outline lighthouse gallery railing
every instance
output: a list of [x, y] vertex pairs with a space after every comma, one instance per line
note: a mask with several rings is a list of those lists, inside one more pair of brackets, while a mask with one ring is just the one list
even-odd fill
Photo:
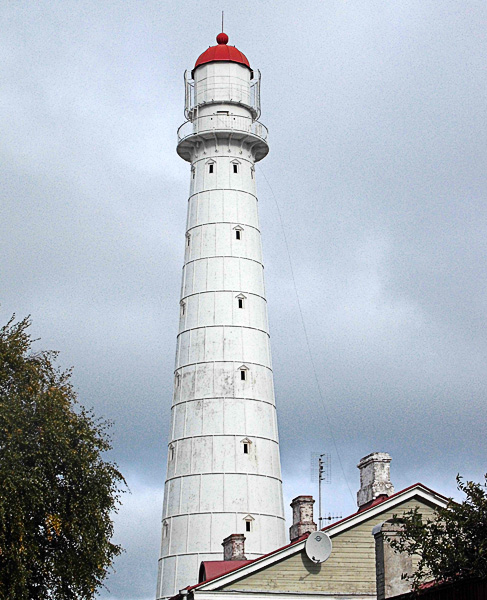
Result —
[[268, 137], [268, 131], [266, 127], [258, 121], [254, 121], [252, 118], [239, 115], [230, 115], [214, 114], [195, 118], [191, 121], [187, 121], [180, 126], [177, 133], [178, 139], [178, 143], [184, 139], [192, 135], [213, 131], [229, 130], [241, 133], [249, 133], [266, 141]]

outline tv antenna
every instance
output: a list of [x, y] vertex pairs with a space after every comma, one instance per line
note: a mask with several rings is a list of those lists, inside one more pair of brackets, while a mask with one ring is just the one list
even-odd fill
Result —
[[[319, 497], [318, 505], [319, 513], [318, 527], [320, 530], [323, 526], [323, 520], [325, 520], [322, 516], [322, 483], [329, 484], [331, 483], [331, 458], [329, 453], [311, 453], [311, 479], [313, 480], [318, 479]], [[341, 517], [333, 517], [330, 515], [325, 519], [330, 520]]]

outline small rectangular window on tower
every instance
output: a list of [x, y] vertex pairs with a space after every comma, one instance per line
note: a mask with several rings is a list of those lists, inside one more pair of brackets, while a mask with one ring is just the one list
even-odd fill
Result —
[[243, 300], [242, 298], [238, 298], [238, 307], [239, 309], [243, 309]]
[[246, 532], [250, 532], [251, 530], [251, 521], [246, 521]]
[[236, 239], [239, 240], [241, 239], [241, 231], [237, 229], [236, 231], [235, 229]]
[[244, 443], [243, 446], [243, 450], [244, 454], [248, 454], [249, 452], [249, 445], [248, 443]]
[[238, 166], [237, 164], [233, 164], [233, 173], [236, 173], [234, 174], [238, 173]]
[[245, 381], [246, 379], [246, 371], [242, 369], [240, 372], [240, 377], [242, 381]]
[[211, 175], [214, 171], [214, 166], [211, 162], [209, 165], [209, 172]]

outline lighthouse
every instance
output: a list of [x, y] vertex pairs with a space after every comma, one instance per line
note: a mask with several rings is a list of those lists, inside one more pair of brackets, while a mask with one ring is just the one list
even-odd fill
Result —
[[158, 574], [157, 598], [167, 598], [197, 581], [201, 561], [222, 560], [222, 540], [231, 534], [245, 534], [245, 558], [255, 558], [286, 543], [278, 437], [257, 197], [255, 164], [268, 154], [267, 129], [260, 122], [260, 72], [252, 69], [246, 56], [235, 47], [228, 45], [228, 35], [219, 33], [216, 44], [199, 56], [193, 69], [185, 73], [185, 122], [178, 130], [177, 152], [190, 166], [190, 184], [184, 252], [172, 409], [162, 521], [162, 538]]

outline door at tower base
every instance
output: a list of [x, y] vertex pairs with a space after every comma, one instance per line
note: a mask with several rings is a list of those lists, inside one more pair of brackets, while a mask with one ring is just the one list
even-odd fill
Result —
[[245, 56], [234, 47], [227, 46], [228, 36], [219, 34], [218, 44], [201, 55], [190, 76], [186, 76], [186, 122], [178, 132], [178, 154], [190, 164], [190, 184], [184, 253], [168, 457], [162, 521], [162, 535], [157, 594], [160, 599], [171, 596], [197, 578], [200, 562], [220, 559], [222, 540], [232, 534], [246, 534], [246, 557], [256, 558], [285, 543], [285, 527], [277, 425], [256, 185], [255, 166], [268, 152], [266, 128], [258, 122], [260, 75], [252, 70]]

